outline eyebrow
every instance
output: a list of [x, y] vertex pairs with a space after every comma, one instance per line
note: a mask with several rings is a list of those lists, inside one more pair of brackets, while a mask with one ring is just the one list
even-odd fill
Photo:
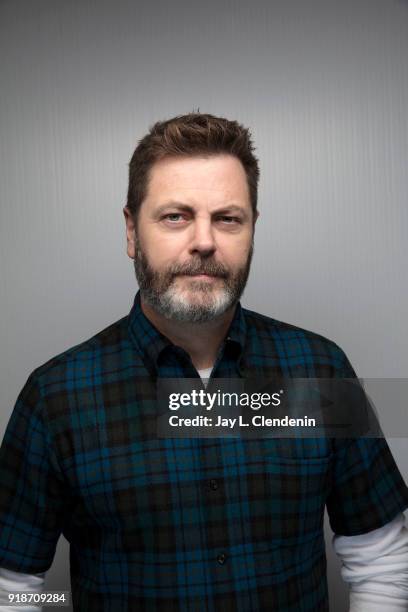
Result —
[[[154, 215], [158, 216], [168, 208], [172, 208], [190, 213], [194, 213], [195, 211], [194, 207], [181, 202], [175, 201], [170, 201], [160, 206], [154, 210]], [[242, 214], [244, 218], [248, 217], [247, 211], [242, 207], [235, 204], [227, 204], [212, 212], [212, 214], [219, 214], [225, 212], [238, 212]]]

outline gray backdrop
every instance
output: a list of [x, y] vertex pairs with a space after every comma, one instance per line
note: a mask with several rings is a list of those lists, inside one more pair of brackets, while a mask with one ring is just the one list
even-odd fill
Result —
[[[154, 121], [194, 110], [234, 117], [251, 127], [261, 162], [260, 212], [252, 274], [242, 303], [247, 307], [328, 336], [344, 349], [360, 377], [406, 377], [408, 363], [406, 318], [408, 302], [406, 278], [408, 213], [406, 208], [408, 131], [408, 3], [401, 0], [355, 0], [199, 1], [0, 0], [1, 113], [0, 168], [1, 355], [1, 435], [4, 430], [16, 398], [31, 371], [57, 353], [89, 337], [129, 311], [136, 288], [132, 264], [126, 255], [123, 213], [127, 184], [127, 164], [138, 139]], [[327, 544], [332, 611], [346, 611], [347, 587], [340, 581], [338, 560], [331, 551], [331, 532], [327, 525]], [[47, 576], [47, 588], [69, 588], [68, 544], [61, 537], [53, 566]], [[390, 444], [402, 472], [408, 478], [407, 439], [391, 439]]]

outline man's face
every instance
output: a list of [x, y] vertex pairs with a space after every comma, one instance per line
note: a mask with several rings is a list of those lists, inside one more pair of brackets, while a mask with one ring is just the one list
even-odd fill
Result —
[[208, 321], [222, 314], [237, 302], [242, 294], [248, 277], [253, 249], [254, 220], [250, 201], [246, 175], [241, 162], [231, 155], [213, 155], [208, 157], [167, 157], [155, 163], [151, 170], [147, 195], [140, 208], [136, 226], [128, 210], [124, 209], [126, 219], [129, 257], [134, 259], [135, 271], [141, 294], [142, 300], [167, 319], [196, 323]]

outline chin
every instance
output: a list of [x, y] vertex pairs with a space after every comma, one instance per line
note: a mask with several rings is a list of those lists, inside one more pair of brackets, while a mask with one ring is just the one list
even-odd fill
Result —
[[219, 288], [212, 287], [208, 287], [206, 282], [195, 281], [194, 286], [189, 287], [174, 291], [171, 294], [172, 299], [187, 304], [199, 304], [212, 302], [225, 299], [226, 295], [227, 295], [225, 291]]
[[174, 305], [184, 309], [193, 308], [199, 306], [206, 306], [210, 309], [223, 310], [229, 307], [230, 296], [224, 289], [219, 289], [215, 291], [201, 290], [195, 288], [189, 291], [173, 292], [168, 296]]

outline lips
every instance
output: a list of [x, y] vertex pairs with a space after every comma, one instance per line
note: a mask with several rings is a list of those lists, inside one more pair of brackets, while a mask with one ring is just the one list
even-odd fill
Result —
[[218, 276], [214, 275], [205, 273], [196, 273], [194, 274], [181, 274], [180, 276], [200, 277], [212, 278], [216, 278]]

